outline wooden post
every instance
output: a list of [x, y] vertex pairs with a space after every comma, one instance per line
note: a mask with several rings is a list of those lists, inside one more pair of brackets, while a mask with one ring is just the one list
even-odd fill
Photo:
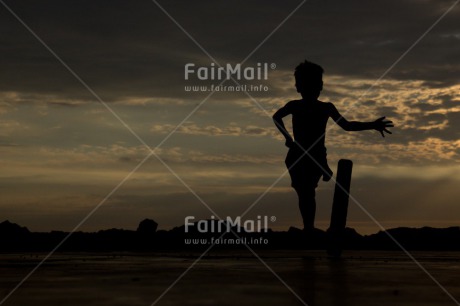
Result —
[[328, 247], [327, 251], [330, 256], [336, 257], [340, 257], [342, 252], [344, 233], [346, 226], [350, 188], [351, 182], [352, 168], [353, 164], [351, 160], [341, 159], [338, 163], [337, 175], [333, 201], [330, 225], [328, 232]]

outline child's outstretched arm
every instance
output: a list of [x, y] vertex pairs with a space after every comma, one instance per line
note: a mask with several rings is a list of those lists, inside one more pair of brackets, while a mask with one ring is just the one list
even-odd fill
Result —
[[291, 146], [294, 142], [292, 137], [289, 133], [285, 127], [283, 120], [283, 118], [292, 113], [286, 107], [282, 107], [272, 116], [273, 120], [275, 124], [278, 129], [286, 139], [285, 145], [290, 148]]
[[344, 118], [338, 111], [332, 103], [330, 103], [330, 115], [333, 120], [343, 129], [347, 131], [376, 130], [380, 132], [383, 137], [385, 137], [384, 132], [392, 134], [387, 128], [394, 127], [393, 122], [388, 120], [384, 120], [386, 117], [382, 117], [374, 121], [370, 122], [349, 121]]

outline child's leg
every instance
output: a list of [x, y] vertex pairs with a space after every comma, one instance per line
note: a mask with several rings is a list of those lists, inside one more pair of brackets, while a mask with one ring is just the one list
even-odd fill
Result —
[[314, 229], [314, 223], [316, 211], [315, 189], [313, 187], [309, 189], [296, 189], [299, 201], [299, 207], [303, 221], [304, 226], [304, 230], [308, 231]]
[[328, 165], [327, 159], [325, 157], [321, 164], [322, 168], [323, 177], [323, 181], [327, 182], [328, 181], [332, 178], [333, 172]]

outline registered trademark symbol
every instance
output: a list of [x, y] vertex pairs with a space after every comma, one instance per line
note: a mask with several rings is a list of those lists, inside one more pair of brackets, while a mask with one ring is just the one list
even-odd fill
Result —
[[276, 64], [275, 63], [271, 63], [270, 66], [270, 67], [272, 70], [276, 69]]
[[271, 222], [275, 222], [276, 221], [276, 217], [275, 216], [271, 216], [270, 219]]

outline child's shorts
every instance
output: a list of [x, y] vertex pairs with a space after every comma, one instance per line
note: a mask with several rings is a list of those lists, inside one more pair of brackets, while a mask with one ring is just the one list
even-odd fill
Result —
[[291, 186], [295, 189], [315, 189], [318, 185], [318, 183], [322, 175], [322, 170], [312, 158], [306, 154], [302, 156], [304, 152], [302, 149], [295, 145], [289, 149], [286, 157], [285, 162], [287, 168], [288, 168], [291, 179]]

